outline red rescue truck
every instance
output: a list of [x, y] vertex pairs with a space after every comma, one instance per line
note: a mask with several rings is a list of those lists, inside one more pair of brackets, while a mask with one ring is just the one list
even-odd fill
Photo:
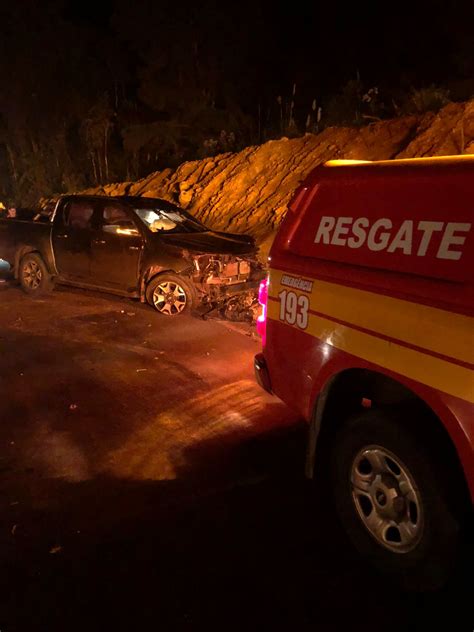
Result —
[[328, 470], [336, 509], [349, 536], [364, 557], [391, 575], [408, 578], [418, 586], [438, 586], [446, 580], [460, 549], [464, 528], [471, 519], [474, 491], [474, 155], [374, 162], [332, 161], [315, 168], [296, 191], [269, 255], [269, 277], [260, 287], [261, 314], [258, 324], [264, 350], [254, 358], [257, 381], [305, 417], [310, 425], [306, 474], [312, 476], [317, 466]]

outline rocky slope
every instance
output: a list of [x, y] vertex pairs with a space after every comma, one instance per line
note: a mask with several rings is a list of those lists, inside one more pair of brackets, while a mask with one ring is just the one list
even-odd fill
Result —
[[230, 153], [182, 164], [175, 170], [168, 169], [153, 173], [140, 181], [112, 184], [93, 191], [113, 195], [138, 195], [163, 198], [177, 202], [214, 229], [249, 233], [255, 236], [265, 252], [285, 213], [288, 201], [299, 182], [317, 165], [327, 160], [337, 158], [373, 160], [467, 153], [474, 153], [474, 100], [468, 102], [450, 104], [436, 114], [430, 113], [374, 123], [362, 128], [329, 128], [317, 135], [308, 134], [301, 138], [270, 141], [260, 146], [249, 147], [238, 153]]

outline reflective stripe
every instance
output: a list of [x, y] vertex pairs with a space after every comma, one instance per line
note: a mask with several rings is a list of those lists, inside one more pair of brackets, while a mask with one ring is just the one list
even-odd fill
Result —
[[[344, 321], [443, 355], [474, 365], [474, 318], [467, 316], [404, 300], [309, 278], [303, 277], [313, 282], [310, 297], [310, 309], [336, 319]], [[282, 274], [290, 275], [277, 270], [271, 270], [270, 277], [269, 296], [277, 299], [280, 288]], [[297, 293], [302, 293], [294, 288]]]
[[[474, 403], [474, 370], [425, 353], [423, 349], [472, 364], [474, 359], [473, 318], [373, 293], [315, 280], [311, 294], [295, 290], [297, 294], [306, 294], [310, 296], [311, 306], [319, 315], [310, 312], [306, 333], [319, 339], [320, 343], [336, 348], [441, 391]], [[270, 298], [268, 305], [268, 319], [280, 321], [280, 307], [278, 295], [281, 271], [272, 270], [270, 274]], [[418, 347], [414, 349], [379, 336], [388, 336]], [[336, 322], [332, 319], [344, 320], [346, 324]], [[372, 331], [359, 331], [358, 326]], [[285, 323], [288, 327], [299, 328]]]

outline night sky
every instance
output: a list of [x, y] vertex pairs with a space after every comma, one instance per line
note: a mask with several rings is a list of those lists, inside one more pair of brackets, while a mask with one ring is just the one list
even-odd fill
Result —
[[[232, 151], [273, 138], [317, 131], [329, 125], [350, 125], [363, 123], [360, 113], [363, 95], [372, 88], [378, 88], [378, 97], [365, 112], [379, 119], [413, 113], [413, 91], [434, 88], [434, 106], [449, 100], [466, 100], [474, 94], [473, 0], [386, 3], [288, 2], [283, 3], [258, 0], [225, 3], [206, 0], [190, 6], [176, 2], [108, 0], [96, 4], [82, 0], [46, 0], [42, 3], [21, 1], [0, 5], [0, 82], [0, 173], [0, 196], [22, 198], [55, 193], [114, 180], [138, 178], [156, 169], [223, 151]], [[314, 115], [321, 107], [321, 122], [315, 127]], [[307, 115], [313, 115], [309, 128]]]
[[[115, 15], [123, 11], [142, 29], [143, 45], [147, 43], [150, 35], [159, 41], [161, 30], [194, 14], [216, 56], [242, 62], [241, 70], [246, 69], [251, 77], [257, 71], [261, 92], [268, 88], [287, 90], [289, 82], [298, 81], [306, 88], [335, 89], [358, 72], [368, 82], [375, 85], [399, 81], [418, 84], [451, 82], [473, 76], [474, 69], [474, 1], [470, 0], [385, 2], [274, 2], [258, 0], [227, 3], [203, 1], [191, 9], [173, 2], [145, 1], [130, 3], [119, 0], [105, 0], [98, 4], [81, 0], [71, 0], [63, 3], [63, 17], [74, 22], [97, 27], [121, 39], [120, 27], [114, 21]], [[227, 41], [238, 42], [237, 47], [227, 47]], [[212, 24], [220, 25], [220, 29], [212, 30]]]

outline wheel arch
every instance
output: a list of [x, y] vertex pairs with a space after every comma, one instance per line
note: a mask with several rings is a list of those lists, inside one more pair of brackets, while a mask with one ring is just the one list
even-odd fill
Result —
[[47, 259], [38, 247], [31, 245], [27, 244], [23, 244], [16, 249], [13, 270], [14, 278], [18, 280], [18, 275], [20, 263], [25, 256], [29, 254], [35, 254], [39, 255], [42, 259], [50, 274], [53, 274], [53, 271], [51, 270]]
[[151, 281], [159, 275], [167, 273], [172, 274], [178, 275], [182, 275], [186, 273], [186, 269], [178, 269], [177, 270], [178, 266], [172, 267], [168, 265], [153, 264], [146, 267], [143, 272], [141, 276], [140, 283], [140, 302], [146, 302], [146, 291], [147, 287]]
[[306, 475], [311, 479], [319, 467], [324, 468], [328, 450], [325, 449], [346, 418], [368, 407], [405, 407], [418, 412], [419, 424], [415, 427], [411, 424], [411, 429], [421, 434], [427, 433], [431, 440], [442, 447], [447, 461], [457, 470], [462, 481], [463, 492], [469, 496], [467, 475], [457, 449], [455, 441], [435, 410], [433, 406], [407, 385], [386, 374], [369, 369], [350, 368], [333, 375], [327, 380], [320, 392], [313, 407], [310, 423], [306, 462]]
[[140, 285], [140, 298], [141, 302], [146, 302], [146, 289], [148, 285], [154, 278], [160, 274], [168, 272], [169, 273], [176, 274], [176, 271], [168, 266], [163, 266], [156, 264], [147, 267], [143, 272], [141, 276]]

